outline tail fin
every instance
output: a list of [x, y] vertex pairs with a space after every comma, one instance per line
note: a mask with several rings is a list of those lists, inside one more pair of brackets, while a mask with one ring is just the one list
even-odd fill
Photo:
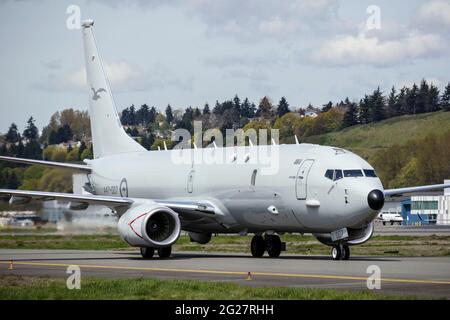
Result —
[[97, 49], [92, 29], [94, 23], [91, 19], [83, 22], [82, 27], [85, 56], [86, 71], [90, 97], [89, 101], [91, 126], [94, 158], [97, 158], [114, 154], [131, 152], [146, 151], [143, 147], [126, 134], [121, 124], [115, 105], [108, 80], [103, 67], [101, 58]]

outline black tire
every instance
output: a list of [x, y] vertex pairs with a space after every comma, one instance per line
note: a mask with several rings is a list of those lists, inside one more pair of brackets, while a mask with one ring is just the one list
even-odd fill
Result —
[[259, 235], [255, 235], [252, 239], [251, 244], [251, 253], [253, 257], [261, 257], [263, 256], [266, 249], [266, 243], [263, 237]]
[[350, 249], [348, 245], [343, 245], [341, 251], [341, 260], [349, 260], [350, 256]]
[[341, 246], [333, 246], [331, 250], [331, 256], [333, 260], [341, 260], [342, 256]]
[[171, 255], [171, 251], [172, 249], [170, 245], [169, 247], [165, 247], [161, 248], [158, 249], [158, 254], [160, 258], [169, 258]]
[[386, 222], [382, 221], [384, 222], [381, 224], [386, 225]]
[[280, 238], [278, 235], [266, 235], [266, 246], [269, 256], [275, 258], [280, 256], [281, 252], [281, 248], [282, 246]]
[[146, 247], [141, 247], [140, 250], [141, 254], [144, 259], [149, 259], [153, 257], [155, 249], [154, 248]]

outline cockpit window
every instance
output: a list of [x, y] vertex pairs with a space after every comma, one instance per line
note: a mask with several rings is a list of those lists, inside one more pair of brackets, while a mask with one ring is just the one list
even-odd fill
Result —
[[333, 180], [334, 170], [330, 170], [332, 169], [328, 170], [327, 170], [325, 174], [325, 177], [331, 180]]
[[327, 178], [334, 181], [338, 180], [343, 178], [342, 170], [334, 170], [330, 169], [326, 171], [325, 176]]
[[363, 177], [363, 174], [361, 170], [344, 170], [344, 177]]
[[363, 170], [366, 177], [377, 177], [377, 176], [374, 170], [371, 170], [365, 169]]
[[343, 178], [343, 175], [342, 170], [335, 170], [335, 174], [334, 178], [335, 182], [337, 180], [339, 180]]

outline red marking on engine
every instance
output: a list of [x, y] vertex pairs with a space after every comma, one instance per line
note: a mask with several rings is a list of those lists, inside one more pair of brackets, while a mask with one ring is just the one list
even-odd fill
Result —
[[132, 225], [135, 221], [143, 216], [147, 215], [150, 212], [146, 212], [148, 213], [145, 213], [137, 217], [130, 222], [129, 225], [132, 231], [139, 237], [144, 240], [144, 239], [141, 235], [136, 232]]

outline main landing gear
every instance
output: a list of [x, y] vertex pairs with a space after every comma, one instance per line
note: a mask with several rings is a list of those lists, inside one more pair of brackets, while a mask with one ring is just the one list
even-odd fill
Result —
[[[141, 247], [140, 250], [141, 254], [144, 259], [149, 259], [153, 257], [155, 252], [155, 248], [147, 247]], [[170, 245], [169, 247], [158, 248], [157, 250], [159, 258], [170, 258], [172, 249]]]
[[331, 250], [331, 255], [333, 260], [348, 260], [350, 257], [350, 250], [348, 245], [344, 244], [340, 244], [338, 245], [334, 245]]
[[283, 248], [283, 244], [280, 239], [279, 235], [267, 235], [266, 233], [265, 237], [260, 235], [256, 235], [252, 238], [251, 245], [251, 253], [253, 257], [262, 257], [266, 250], [270, 257], [279, 257]]

